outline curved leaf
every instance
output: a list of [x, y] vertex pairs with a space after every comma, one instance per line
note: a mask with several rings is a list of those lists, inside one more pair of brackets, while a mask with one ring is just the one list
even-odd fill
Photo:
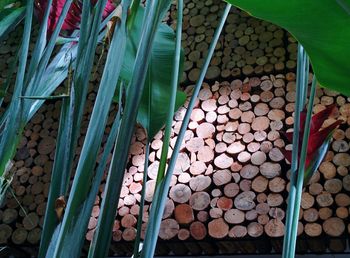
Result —
[[[152, 54], [150, 62], [144, 90], [137, 117], [138, 122], [147, 130], [148, 138], [153, 138], [156, 133], [160, 130], [165, 123], [167, 115], [167, 107], [170, 100], [170, 96], [169, 92], [171, 84], [171, 76], [173, 68], [173, 62], [175, 50], [175, 33], [170, 27], [162, 23], [158, 28], [154, 41], [152, 50]], [[121, 76], [125, 81], [130, 81], [132, 74], [137, 50], [141, 35], [142, 23], [144, 12], [144, 8], [140, 6], [136, 16], [134, 26], [130, 32], [129, 38], [125, 55], [125, 61], [123, 65]], [[178, 90], [176, 100], [176, 110], [185, 102], [186, 96], [184, 92]], [[150, 109], [150, 117], [148, 114], [148, 109]], [[183, 63], [181, 60], [180, 66], [181, 68]]]
[[1, 10], [0, 11], [0, 42], [4, 36], [9, 32], [13, 30], [20, 22], [23, 18], [25, 13], [25, 7], [21, 7], [17, 8], [12, 8]]
[[338, 91], [349, 96], [350, 95], [349, 78], [349, 65], [350, 53], [349, 49], [350, 35], [350, 0], [325, 0], [321, 1], [309, 0], [290, 0], [288, 1], [274, 0], [263, 1], [259, 0], [225, 0], [228, 2], [244, 10], [257, 17], [274, 23], [288, 30], [303, 46], [310, 57], [313, 68], [318, 80], [321, 85], [330, 89]]

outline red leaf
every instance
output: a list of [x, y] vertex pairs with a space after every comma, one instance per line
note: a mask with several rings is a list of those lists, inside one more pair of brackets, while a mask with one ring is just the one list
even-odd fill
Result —
[[[337, 105], [333, 104], [328, 106], [325, 109], [313, 115], [310, 124], [310, 133], [313, 133], [318, 131], [321, 127], [325, 120], [335, 111]], [[305, 108], [301, 113], [300, 120], [300, 129], [303, 133], [304, 130], [304, 127], [307, 114], [307, 112]]]
[[[61, 31], [67, 31], [69, 32], [79, 28], [80, 22], [81, 21], [82, 5], [81, 1], [73, 1], [68, 12], [63, 24]], [[59, 18], [62, 12], [66, 0], [53, 0], [50, 11], [48, 22], [48, 35], [52, 34], [57, 24]], [[43, 18], [47, 5], [47, 0], [36, 0], [35, 5], [36, 13], [39, 20], [41, 22]], [[112, 0], [108, 0], [103, 13], [103, 18], [105, 18], [115, 9], [115, 5], [113, 4]], [[91, 0], [92, 4], [95, 5], [98, 0]]]
[[329, 134], [340, 124], [343, 122], [341, 120], [337, 120], [337, 121], [328, 126], [322, 130], [316, 132], [312, 134], [310, 134], [307, 151], [308, 155], [314, 153], [323, 143], [326, 139]]

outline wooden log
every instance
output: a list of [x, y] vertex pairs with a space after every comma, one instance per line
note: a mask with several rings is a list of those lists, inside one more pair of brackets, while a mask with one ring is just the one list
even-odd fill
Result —
[[17, 210], [12, 208], [9, 208], [5, 210], [4, 211], [2, 214], [2, 222], [6, 224], [10, 224], [15, 221], [18, 217], [18, 212]]
[[218, 199], [216, 204], [218, 208], [219, 208], [224, 211], [226, 211], [232, 208], [233, 204], [233, 202], [231, 198], [228, 198], [224, 196]]
[[190, 188], [194, 191], [203, 191], [208, 188], [211, 184], [212, 181], [210, 177], [208, 176], [200, 175], [190, 179], [189, 182]]
[[327, 207], [333, 204], [334, 201], [332, 195], [330, 193], [326, 192], [322, 192], [321, 194], [317, 195], [316, 200], [317, 202], [320, 207]]
[[304, 210], [303, 215], [304, 220], [308, 222], [316, 222], [319, 217], [319, 214], [317, 209], [313, 208], [309, 208], [309, 209]]
[[264, 177], [263, 176], [259, 176], [255, 178], [252, 182], [252, 189], [256, 192], [260, 193], [264, 192], [267, 188], [268, 184], [268, 180]]
[[242, 238], [246, 236], [248, 232], [247, 233], [247, 228], [244, 226], [238, 225], [236, 225], [230, 229], [228, 235], [231, 238]]
[[320, 208], [319, 211], [319, 215], [320, 219], [325, 220], [326, 220], [332, 216], [333, 212], [329, 207], [322, 207], [324, 208]]
[[265, 176], [266, 178], [270, 179], [275, 177], [279, 175], [281, 171], [281, 167], [280, 164], [276, 163], [266, 162], [259, 167], [261, 174]]
[[159, 237], [164, 240], [168, 240], [173, 238], [178, 234], [179, 230], [179, 224], [176, 220], [172, 219], [166, 219], [161, 222], [161, 224], [159, 233]]
[[350, 205], [350, 199], [349, 195], [348, 195], [344, 193], [338, 193], [335, 197], [335, 201], [338, 206], [342, 207], [346, 207]]
[[192, 237], [196, 240], [201, 240], [205, 238], [207, 234], [207, 230], [205, 226], [202, 222], [196, 221], [192, 223], [191, 222], [190, 228], [190, 232]]
[[251, 222], [250, 224], [249, 222], [247, 229], [248, 235], [255, 238], [260, 236], [264, 233], [264, 229], [262, 225], [261, 225], [256, 222]]
[[197, 192], [190, 196], [189, 203], [190, 205], [193, 209], [198, 211], [203, 210], [209, 206], [210, 202], [210, 197], [208, 193], [204, 192]]
[[338, 207], [336, 210], [336, 215], [338, 218], [345, 219], [349, 216], [349, 210], [345, 207]]
[[22, 222], [23, 223], [23, 227], [27, 230], [31, 230], [38, 226], [39, 220], [39, 218], [37, 214], [33, 212], [32, 212], [28, 214], [24, 217], [24, 218]]
[[250, 191], [245, 191], [247, 192], [243, 192], [236, 196], [234, 203], [235, 207], [240, 210], [247, 211], [252, 209], [256, 206], [255, 205], [254, 199], [256, 198], [256, 194], [254, 192]]
[[264, 230], [266, 234], [270, 237], [279, 237], [283, 236], [284, 232], [284, 225], [281, 220], [277, 219], [272, 219], [264, 226]]
[[269, 206], [274, 207], [280, 206], [283, 202], [284, 199], [283, 198], [281, 194], [275, 193], [272, 193], [268, 194], [267, 198], [267, 202]]
[[174, 214], [175, 216], [176, 221], [180, 224], [187, 224], [191, 223], [194, 219], [194, 215], [193, 210], [191, 206], [187, 204], [181, 204], [176, 206]]
[[11, 227], [9, 225], [5, 224], [0, 224], [0, 233], [1, 231], [0, 238], [0, 243], [2, 244], [6, 244], [8, 240], [11, 236], [13, 231]]
[[334, 237], [338, 237], [343, 234], [343, 233], [345, 230], [345, 225], [342, 219], [335, 217], [331, 217], [333, 218], [329, 218], [325, 221], [324, 222], [322, 226], [324, 232], [328, 235]]
[[223, 238], [228, 235], [229, 227], [227, 223], [221, 218], [217, 218], [219, 219], [215, 219], [209, 222], [208, 227], [208, 232], [210, 236], [214, 238], [219, 239]]
[[217, 170], [213, 175], [213, 181], [215, 185], [219, 186], [224, 185], [230, 182], [232, 176], [230, 171], [226, 169], [222, 170]]
[[343, 185], [341, 180], [337, 178], [327, 180], [324, 184], [324, 189], [328, 192], [332, 194], [335, 194], [341, 191]]
[[304, 231], [306, 234], [307, 235], [311, 237], [316, 237], [321, 235], [322, 233], [322, 226], [320, 224], [316, 223], [306, 223], [304, 227]]
[[273, 218], [278, 219], [282, 221], [284, 219], [285, 215], [285, 213], [283, 209], [277, 207], [276, 209], [276, 207], [272, 207], [269, 211], [269, 216]]
[[26, 230], [22, 228], [17, 228], [12, 234], [11, 239], [14, 244], [19, 245], [23, 244], [26, 241], [28, 234], [27, 230]]
[[184, 184], [179, 184], [172, 186], [169, 193], [169, 197], [174, 201], [178, 203], [185, 203], [189, 201], [191, 197], [191, 188]]
[[303, 192], [302, 195], [301, 203], [301, 207], [304, 209], [308, 209], [310, 208], [314, 205], [315, 201], [314, 197], [310, 194], [306, 192]]
[[230, 184], [226, 184], [224, 188], [224, 192], [225, 196], [232, 198], [236, 196], [239, 192], [239, 186], [235, 183], [228, 183]]
[[230, 209], [225, 212], [224, 217], [225, 221], [231, 224], [238, 224], [242, 223], [245, 219], [245, 213], [237, 209]]

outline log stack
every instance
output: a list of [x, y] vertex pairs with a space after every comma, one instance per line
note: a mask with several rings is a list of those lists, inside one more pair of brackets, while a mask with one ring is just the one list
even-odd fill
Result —
[[[283, 236], [287, 195], [289, 186], [288, 167], [280, 150], [287, 146], [280, 133], [291, 129], [293, 124], [293, 110], [295, 98], [295, 73], [255, 77], [229, 82], [215, 83], [211, 85], [204, 83], [190, 121], [177, 163], [173, 177], [159, 237], [163, 240], [175, 239], [180, 240], [204, 240], [209, 237], [217, 239], [269, 236], [273, 238]], [[350, 206], [348, 170], [350, 164], [349, 143], [349, 116], [350, 100], [336, 93], [318, 88], [314, 111], [318, 112], [330, 104], [337, 103], [340, 111], [326, 121], [325, 125], [337, 118], [347, 121], [336, 130], [331, 148], [321, 166], [303, 192], [298, 233], [310, 237], [325, 235], [336, 237], [343, 235], [348, 225], [347, 220]], [[135, 225], [139, 208], [138, 202], [142, 184], [145, 138], [143, 131], [138, 128], [130, 152], [131, 156], [129, 166], [125, 178], [113, 235], [114, 241], [132, 241], [136, 233]], [[151, 141], [150, 165], [148, 169], [146, 204], [143, 221], [143, 230], [147, 224], [150, 201], [152, 200], [162, 144], [162, 131]], [[171, 144], [173, 148], [186, 108], [187, 103], [175, 115]], [[93, 227], [88, 234], [88, 239], [93, 235]], [[191, 86], [185, 90], [191, 95]], [[97, 203], [94, 210], [99, 210]]]
[[[279, 149], [287, 147], [280, 133], [292, 129], [295, 95], [295, 74], [287, 71], [295, 69], [296, 53], [295, 39], [276, 26], [252, 18], [234, 8], [230, 14], [213, 59], [192, 115], [175, 169], [159, 235], [161, 240], [178, 240], [188, 244], [188, 250], [195, 252], [195, 245], [188, 242], [215, 239], [236, 239], [257, 238], [261, 236], [279, 237], [283, 235], [288, 188], [288, 165]], [[60, 110], [60, 101], [47, 102], [33, 118], [26, 128], [15, 158], [14, 168], [15, 174], [12, 184], [13, 191], [0, 211], [0, 243], [22, 245], [39, 243], [52, 169]], [[350, 99], [328, 90], [317, 89], [314, 112], [318, 112], [330, 104], [336, 103], [339, 108], [338, 114], [326, 121], [326, 125], [338, 117], [346, 121], [336, 130], [332, 145], [318, 171], [304, 191], [298, 233], [310, 237], [326, 235], [337, 238], [350, 230], [348, 221], [350, 202], [350, 176], [348, 172], [350, 164], [349, 146], [350, 138]], [[147, 182], [142, 182], [146, 135], [142, 128], [137, 127], [132, 142], [129, 162], [125, 177], [113, 230], [113, 243], [134, 241], [142, 185], [147, 184], [146, 204], [143, 220], [143, 235], [148, 219], [148, 214], [153, 195], [161, 150], [163, 133], [159, 132], [151, 142], [150, 162]], [[224, 4], [219, 0], [198, 1], [185, 1], [183, 36], [183, 44], [186, 56], [184, 82], [186, 86], [196, 80]], [[78, 141], [77, 156], [80, 152], [96, 95], [96, 89], [103, 67], [97, 66], [102, 50], [99, 46], [95, 62], [96, 68], [89, 85], [89, 94], [82, 124], [82, 135]], [[104, 189], [103, 181], [90, 218], [86, 239], [91, 241], [100, 211], [100, 204]], [[22, 33], [14, 32], [0, 49], [2, 60], [12, 59], [16, 50], [16, 38]], [[174, 146], [188, 102], [174, 116], [171, 149]], [[1, 65], [1, 82], [6, 77], [9, 61]], [[116, 109], [113, 107], [105, 134], [109, 132]], [[176, 14], [173, 6], [168, 21], [173, 27]], [[193, 86], [184, 88], [190, 97]], [[227, 249], [230, 243], [221, 244], [223, 249]], [[234, 247], [242, 252], [242, 247]]]
[[[288, 53], [296, 58], [296, 48], [291, 47], [287, 52], [284, 43], [287, 39], [286, 34], [284, 30], [270, 23], [256, 19], [235, 8], [232, 8], [227, 20], [206, 76], [207, 80], [214, 81], [220, 78], [227, 79], [249, 76], [267, 74], [275, 72], [281, 72], [287, 69], [295, 69], [295, 63], [289, 62], [287, 67]], [[209, 0], [205, 1], [195, 0], [188, 0], [184, 2], [184, 10], [183, 33], [182, 43], [186, 57], [184, 68], [183, 82], [194, 83], [197, 79], [216, 27], [226, 4], [225, 2], [218, 0]], [[176, 6], [172, 6], [169, 23], [175, 30], [176, 24]]]

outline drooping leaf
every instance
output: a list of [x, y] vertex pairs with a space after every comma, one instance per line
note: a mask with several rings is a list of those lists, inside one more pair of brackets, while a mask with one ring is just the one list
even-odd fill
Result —
[[136, 57], [133, 72], [127, 91], [124, 111], [122, 116], [128, 119], [122, 119], [120, 130], [112, 157], [110, 170], [108, 174], [107, 180], [104, 193], [105, 193], [101, 206], [101, 211], [95, 233], [93, 242], [98, 244], [89, 253], [89, 257], [105, 257], [107, 254], [112, 235], [112, 228], [115, 218], [117, 206], [115, 205], [119, 198], [123, 180], [123, 177], [127, 163], [129, 149], [135, 125], [137, 115], [137, 111], [142, 97], [140, 93], [143, 92], [147, 71], [148, 70], [144, 68], [149, 66], [151, 53], [156, 31], [160, 24], [163, 17], [161, 15], [164, 11], [162, 7], [170, 5], [170, 0], [163, 1], [155, 0], [147, 7], [148, 15], [145, 20], [142, 32], [140, 43]]
[[[335, 122], [323, 129], [315, 132], [310, 133], [308, 143], [307, 149], [306, 168], [310, 163], [312, 159], [312, 155], [317, 151], [327, 138], [330, 133], [339, 125], [343, 122], [340, 120], [338, 120]], [[284, 154], [286, 159], [290, 162], [291, 162], [292, 155], [291, 157], [291, 151], [288, 151], [282, 150]], [[293, 136], [293, 133], [287, 133], [283, 135], [287, 135], [287, 139], [288, 139], [290, 143]], [[303, 136], [303, 132], [301, 132], [299, 138], [300, 138], [299, 151], [300, 152], [301, 147], [301, 143]]]
[[[310, 123], [310, 134], [311, 136], [319, 131], [325, 120], [329, 118], [329, 116], [336, 110], [336, 106], [337, 105], [333, 104], [328, 106], [323, 110], [319, 112], [312, 116]], [[304, 129], [305, 121], [307, 112], [305, 108], [300, 114], [300, 133], [303, 133]], [[283, 136], [287, 138], [289, 142], [293, 142], [293, 132], [281, 132]]]
[[325, 156], [328, 150], [332, 137], [334, 131], [331, 131], [325, 140], [322, 144], [313, 155], [313, 159], [312, 160], [308, 165], [305, 171], [304, 178], [304, 185], [306, 185], [317, 170]]
[[323, 143], [327, 138], [330, 133], [339, 125], [344, 121], [340, 120], [337, 120], [337, 121], [333, 123], [325, 128], [312, 134], [310, 134], [308, 145], [307, 153], [310, 154], [314, 153]]
[[[158, 28], [155, 37], [148, 71], [144, 89], [137, 117], [138, 122], [147, 130], [148, 138], [152, 138], [162, 127], [165, 123], [167, 115], [167, 107], [170, 100], [170, 96], [169, 92], [171, 83], [171, 75], [172, 73], [175, 48], [175, 33], [170, 27], [162, 23]], [[125, 81], [130, 81], [135, 61], [136, 54], [142, 31], [142, 22], [145, 10], [140, 6], [136, 16], [134, 26], [130, 32], [125, 55], [125, 60], [122, 71], [121, 76]], [[184, 102], [187, 96], [182, 91], [178, 91], [176, 99], [176, 109], [180, 107]], [[148, 109], [150, 109], [150, 117], [148, 114]], [[182, 54], [182, 61], [183, 59], [183, 52]], [[181, 62], [181, 68], [183, 63]]]
[[145, 238], [145, 240], [140, 257], [145, 258], [154, 257], [158, 235], [160, 229], [161, 219], [160, 213], [164, 211], [167, 195], [178, 155], [188, 124], [190, 120], [190, 116], [195, 105], [196, 99], [199, 93], [205, 75], [208, 68], [217, 43], [225, 22], [230, 10], [231, 5], [227, 4], [215, 32], [206, 57], [200, 73], [199, 78], [196, 83], [193, 94], [191, 98], [184, 118], [181, 127], [169, 164], [166, 174], [158, 186], [156, 187], [150, 213]]
[[2, 10], [0, 8], [0, 42], [1, 42], [4, 36], [15, 28], [20, 22], [23, 18], [25, 13], [25, 7], [15, 7], [11, 8]]
[[291, 0], [287, 1], [275, 0], [264, 1], [258, 0], [225, 0], [228, 2], [246, 11], [252, 15], [257, 17], [274, 23], [288, 30], [303, 46], [310, 57], [312, 66], [320, 84], [325, 87], [350, 96], [349, 77], [349, 67], [350, 53], [349, 49], [350, 35], [350, 0], [324, 0], [320, 1], [308, 0]]
[[[112, 40], [111, 47], [109, 51], [101, 80], [101, 84], [98, 92], [83, 146], [80, 156], [67, 205], [66, 211], [61, 224], [59, 233], [52, 238], [46, 257], [79, 257], [83, 243], [85, 238], [82, 232], [86, 232], [89, 215], [92, 209], [90, 192], [92, 185], [92, 180], [95, 173], [94, 169], [102, 140], [114, 91], [118, 80], [123, 60], [126, 38], [125, 23], [126, 25], [127, 6], [123, 6], [123, 16], [115, 28], [116, 33]], [[79, 41], [80, 54], [78, 51], [77, 64], [82, 65], [76, 67], [74, 87], [76, 101], [72, 103], [71, 107], [76, 118], [72, 127], [72, 142], [70, 146], [68, 157], [66, 161], [71, 163], [73, 157], [80, 124], [76, 121], [81, 120], [87, 91], [86, 87], [87, 79], [91, 73], [95, 49], [97, 44], [100, 25], [103, 11], [103, 7], [106, 1], [99, 1], [96, 6], [96, 10], [92, 15], [83, 16], [88, 20], [83, 20], [82, 24], [87, 24], [92, 23], [91, 30], [85, 26], [81, 28], [81, 35]], [[84, 13], [89, 10], [89, 3], [84, 2]], [[83, 207], [84, 216], [79, 215]], [[82, 35], [87, 32], [89, 35]], [[76, 244], [71, 245], [72, 241]]]
[[[65, 19], [62, 27], [62, 31], [66, 31], [71, 32], [76, 29], [79, 29], [81, 20], [82, 9], [83, 1], [74, 1], [71, 6], [69, 11]], [[50, 12], [50, 18], [48, 21], [48, 34], [51, 35], [53, 31], [56, 26], [66, 0], [52, 0], [52, 6]], [[39, 19], [41, 23], [41, 21], [48, 4], [48, 0], [39, 0], [36, 6], [36, 12]], [[112, 0], [108, 0], [103, 13], [103, 18], [105, 18], [116, 8]], [[91, 0], [91, 3], [95, 5], [98, 0]]]

